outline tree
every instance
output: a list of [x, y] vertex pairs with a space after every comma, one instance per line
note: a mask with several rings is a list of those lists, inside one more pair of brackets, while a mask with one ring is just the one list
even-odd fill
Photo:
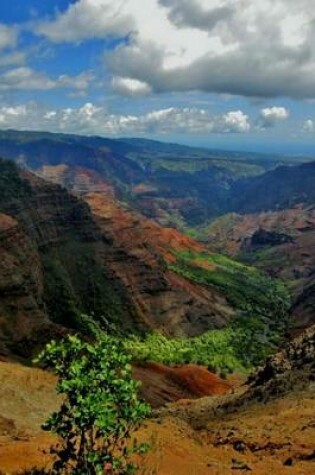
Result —
[[138, 467], [130, 461], [130, 455], [137, 453], [144, 453], [149, 447], [145, 444], [138, 444], [136, 440], [132, 440], [132, 435], [149, 413], [149, 406], [139, 400], [137, 394], [139, 384], [132, 379], [130, 358], [119, 341], [107, 335], [103, 335], [94, 345], [82, 341], [76, 336], [69, 336], [61, 342], [51, 341], [36, 361], [52, 367], [58, 377], [57, 392], [66, 396], [58, 412], [54, 412], [42, 428], [55, 433], [60, 437], [60, 443], [51, 450], [57, 456], [53, 468], [53, 474], [96, 475], [107, 473], [111, 475], [134, 474]]

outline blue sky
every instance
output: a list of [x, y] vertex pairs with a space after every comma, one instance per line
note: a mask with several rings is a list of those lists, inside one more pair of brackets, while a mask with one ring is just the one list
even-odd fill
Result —
[[315, 155], [315, 15], [311, 0], [211, 0], [114, 0], [53, 0], [21, 0], [17, 2], [0, 0], [0, 128], [34, 129], [109, 136], [138, 136], [212, 147]]

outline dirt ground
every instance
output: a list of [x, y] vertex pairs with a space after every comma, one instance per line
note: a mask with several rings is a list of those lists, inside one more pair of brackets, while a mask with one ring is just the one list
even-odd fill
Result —
[[[155, 413], [155, 417], [137, 434], [138, 438], [149, 442], [152, 450], [141, 462], [140, 475], [230, 475], [249, 472], [259, 475], [315, 475], [315, 392], [313, 387], [310, 390], [290, 395], [265, 405], [256, 403], [234, 413], [212, 417], [211, 408], [217, 402], [216, 398], [205, 398], [194, 401], [184, 400], [169, 405], [165, 410]], [[12, 474], [23, 469], [29, 469], [33, 467], [49, 467], [51, 460], [49, 449], [53, 441], [52, 437], [41, 431], [40, 425], [59, 404], [54, 389], [55, 381], [53, 376], [40, 370], [0, 362], [0, 470], [5, 474]]]

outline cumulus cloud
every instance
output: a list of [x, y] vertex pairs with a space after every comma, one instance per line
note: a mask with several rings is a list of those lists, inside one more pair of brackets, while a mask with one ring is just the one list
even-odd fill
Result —
[[222, 6], [215, 6], [211, 9], [209, 9], [209, 4], [194, 0], [159, 0], [159, 3], [169, 9], [168, 17], [173, 24], [179, 27], [190, 27], [206, 31], [208, 32], [212, 30], [221, 22], [225, 22], [232, 17], [235, 12], [235, 6], [224, 5]]
[[315, 98], [315, 35], [314, 31], [315, 13], [312, 0], [212, 0], [146, 0], [142, 3], [138, 0], [78, 0], [63, 13], [59, 13], [55, 18], [37, 26], [37, 32], [56, 42], [82, 41], [86, 39], [112, 36], [118, 38], [128, 38], [106, 57], [107, 66], [118, 81], [134, 80], [146, 84], [155, 92], [199, 90], [203, 91], [255, 97], [267, 97], [288, 96], [296, 98]]
[[55, 82], [48, 78], [45, 74], [35, 71], [30, 68], [26, 67], [20, 67], [12, 69], [6, 71], [0, 75], [0, 91], [19, 90], [31, 90], [35, 89], [40, 90], [47, 90], [55, 88]]
[[5, 25], [0, 23], [0, 67], [2, 68], [20, 64], [24, 63], [25, 59], [25, 53], [15, 49], [17, 44], [18, 36], [18, 32], [17, 28], [13, 27], [9, 27]]
[[0, 107], [0, 126], [3, 127], [9, 127], [21, 124], [21, 120], [24, 121], [27, 115], [27, 106], [25, 105], [19, 105], [14, 107], [10, 106], [8, 107], [6, 106]]
[[0, 24], [0, 50], [2, 50], [6, 48], [11, 48], [15, 46], [17, 41], [18, 34], [17, 30], [13, 27], [9, 27], [3, 24]]
[[62, 75], [54, 79], [51, 78], [42, 72], [36, 71], [26, 66], [19, 67], [7, 70], [0, 75], [0, 91], [7, 92], [7, 91], [26, 90], [41, 90], [45, 91], [60, 88], [67, 88], [84, 91], [89, 87], [89, 83], [92, 79], [92, 75], [89, 73], [83, 73], [77, 76], [72, 77], [67, 75]]
[[126, 36], [132, 31], [134, 24], [132, 16], [124, 12], [124, 0], [117, 0], [113, 1], [105, 0], [80, 0], [80, 1], [70, 5], [68, 10], [63, 14], [58, 14], [54, 22], [41, 22], [37, 27], [37, 31], [43, 34], [55, 43], [64, 42], [78, 42], [90, 38], [104, 38], [108, 36]]
[[288, 119], [290, 115], [289, 111], [287, 108], [283, 107], [279, 107], [273, 106], [273, 107], [261, 109], [260, 114], [259, 126], [262, 128], [269, 128], [274, 127], [277, 123], [282, 122]]
[[87, 91], [91, 83], [94, 79], [94, 75], [90, 72], [86, 71], [76, 76], [62, 75], [58, 77], [55, 81], [55, 88], [71, 88], [78, 91], [85, 92]]
[[86, 134], [94, 134], [114, 136], [120, 135], [155, 134], [184, 133], [208, 134], [215, 133], [221, 134], [236, 133], [246, 133], [251, 129], [248, 117], [241, 111], [231, 111], [223, 115], [213, 116], [205, 109], [189, 108], [170, 108], [154, 110], [142, 115], [122, 115], [108, 113], [105, 108], [89, 103], [77, 108], [48, 109], [35, 103], [30, 103], [13, 107], [0, 106], [0, 124], [1, 128], [36, 129]]
[[150, 86], [146, 83], [135, 79], [127, 78], [114, 77], [112, 81], [112, 87], [114, 91], [122, 95], [133, 97], [139, 97], [149, 95], [152, 90]]
[[302, 127], [302, 129], [305, 133], [306, 132], [310, 133], [315, 131], [315, 124], [313, 120], [309, 119], [305, 121]]
[[228, 132], [235, 132], [239, 133], [248, 132], [250, 129], [250, 125], [248, 116], [243, 113], [243, 112], [239, 110], [237, 111], [233, 111], [229, 112], [223, 116], [222, 121], [223, 129], [224, 129]]
[[0, 67], [8, 67], [21, 64], [25, 62], [26, 58], [26, 56], [24, 52], [14, 51], [9, 53], [0, 55]]

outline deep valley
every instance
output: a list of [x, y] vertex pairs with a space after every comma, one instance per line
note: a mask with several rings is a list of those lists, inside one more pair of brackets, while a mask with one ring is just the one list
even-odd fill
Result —
[[[0, 420], [0, 467], [6, 473], [50, 465], [48, 449], [52, 439], [40, 431], [40, 425], [50, 410], [56, 406], [53, 375], [33, 367], [33, 357], [52, 339], [58, 341], [68, 335], [79, 334], [84, 341], [94, 341], [106, 334], [118, 339], [132, 359], [133, 377], [142, 382], [140, 394], [154, 409], [153, 417], [139, 436], [152, 438], [152, 451], [142, 463], [151, 474], [230, 474], [237, 470], [251, 470], [264, 475], [267, 467], [280, 473], [309, 474], [313, 469], [315, 448], [309, 438], [313, 430], [314, 372], [315, 265], [314, 162], [304, 159], [232, 153], [228, 154], [142, 140], [110, 140], [98, 138], [8, 131], [0, 135], [0, 237], [0, 346], [2, 390]], [[192, 450], [191, 460], [183, 465], [181, 453]], [[174, 450], [167, 449], [171, 434], [176, 434]], [[6, 402], [10, 393], [12, 397], [9, 407]], [[29, 409], [20, 411], [20, 404]]]

